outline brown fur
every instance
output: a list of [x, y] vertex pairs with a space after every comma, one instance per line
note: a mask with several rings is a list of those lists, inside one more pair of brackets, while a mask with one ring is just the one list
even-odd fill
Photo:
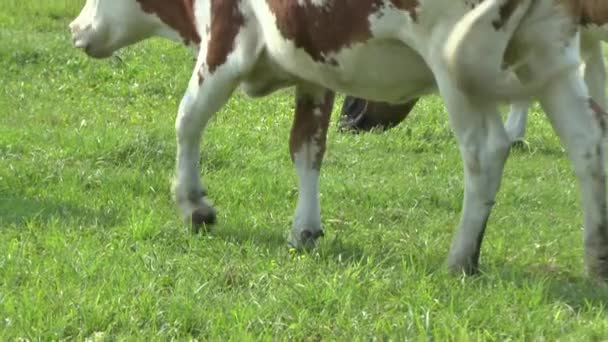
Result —
[[[304, 0], [305, 5], [299, 5], [298, 1], [272, 0], [266, 0], [276, 19], [276, 24], [283, 37], [294, 42], [296, 47], [304, 49], [315, 61], [333, 64], [336, 62], [326, 58], [327, 54], [334, 53], [353, 44], [363, 42], [371, 38], [369, 16], [379, 10], [385, 2], [384, 0], [355, 0], [351, 1], [341, 0], [328, 1], [325, 6], [318, 6], [311, 4], [310, 0]], [[397, 8], [409, 11], [411, 16], [415, 19], [416, 15], [415, 9], [418, 5], [418, 0], [390, 0], [390, 4]]]
[[557, 2], [565, 4], [574, 16], [575, 20], [584, 26], [591, 25], [596, 25], [600, 26], [608, 24], [608, 0], [556, 0]]
[[599, 25], [603, 25], [608, 24], [608, 1], [604, 0], [582, 0], [582, 22], [587, 23]]
[[[238, 7], [240, 0], [211, 0], [211, 23], [205, 27], [206, 33], [212, 35], [208, 43], [207, 52], [207, 64], [209, 73], [213, 73], [215, 69], [225, 63], [228, 56], [234, 47], [234, 40], [245, 20]], [[177, 31], [184, 40], [185, 44], [192, 42], [196, 44], [200, 44], [201, 40], [200, 36], [196, 28], [193, 8], [195, 0], [136, 0], [145, 12], [155, 14], [166, 24]], [[199, 73], [199, 85], [203, 82], [204, 78], [201, 70]]]
[[211, 0], [211, 9], [210, 38], [207, 49], [207, 64], [209, 73], [213, 73], [217, 67], [223, 65], [234, 48], [234, 43], [237, 35], [240, 29], [245, 23], [245, 19], [239, 9], [239, 0]]
[[186, 44], [192, 42], [196, 44], [199, 44], [201, 40], [200, 36], [196, 28], [193, 7], [195, 0], [174, 0], [170, 1], [166, 0], [136, 0], [140, 5], [142, 10], [148, 13], [155, 14], [167, 25], [171, 27], [177, 31], [183, 39]]
[[[295, 115], [291, 131], [289, 143], [292, 161], [295, 159], [295, 154], [299, 152], [304, 144], [313, 142], [318, 146], [319, 150], [314, 157], [312, 168], [320, 170], [324, 153], [326, 148], [326, 137], [335, 95], [333, 91], [326, 91], [321, 99], [316, 99], [312, 96], [299, 94], [296, 98], [296, 102]], [[315, 117], [315, 109], [321, 110], [321, 118]], [[313, 141], [315, 139], [319, 140]]]
[[419, 4], [418, 0], [391, 0], [392, 5], [393, 5], [397, 8], [402, 10], [407, 11], [411, 14], [410, 15], [414, 21], [417, 21], [417, 14], [416, 9], [419, 5]]

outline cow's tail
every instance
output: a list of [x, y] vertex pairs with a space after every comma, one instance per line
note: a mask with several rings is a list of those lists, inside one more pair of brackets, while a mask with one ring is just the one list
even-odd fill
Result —
[[[500, 100], [519, 100], [528, 98], [538, 92], [549, 80], [549, 75], [553, 76], [559, 71], [543, 73], [546, 77], [537, 78], [524, 84], [517, 79], [511, 71], [502, 68], [507, 47], [515, 32], [520, 26], [531, 5], [534, 0], [486, 0], [464, 16], [455, 26], [446, 43], [443, 56], [447, 65], [449, 73], [454, 77], [459, 87], [468, 92], [472, 92], [486, 98]], [[517, 63], [525, 63], [524, 59]]]

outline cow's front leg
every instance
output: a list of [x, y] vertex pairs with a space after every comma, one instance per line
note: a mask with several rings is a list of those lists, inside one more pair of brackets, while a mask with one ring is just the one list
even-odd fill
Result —
[[296, 90], [296, 101], [295, 116], [290, 138], [290, 153], [296, 169], [299, 185], [298, 200], [293, 220], [293, 224], [289, 240], [290, 245], [296, 248], [313, 247], [317, 239], [324, 234], [321, 225], [319, 190], [319, 178], [322, 161], [325, 150], [327, 132], [334, 99], [334, 93], [325, 89], [312, 86], [298, 86]]
[[193, 232], [198, 232], [203, 225], [215, 223], [216, 217], [215, 210], [206, 198], [206, 192], [200, 180], [200, 147], [201, 137], [208, 121], [228, 100], [236, 86], [237, 82], [234, 71], [234, 67], [229, 64], [225, 64], [215, 69], [213, 73], [208, 72], [204, 62], [204, 58], [199, 58], [187, 90], [181, 101], [176, 121], [177, 148], [176, 169], [176, 175], [173, 186], [174, 195], [182, 217], [187, 224], [191, 224]]

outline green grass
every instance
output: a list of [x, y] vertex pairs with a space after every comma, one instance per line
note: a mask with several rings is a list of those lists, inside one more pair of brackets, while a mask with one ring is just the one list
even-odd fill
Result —
[[531, 115], [527, 148], [512, 151], [482, 251], [482, 277], [468, 278], [449, 276], [443, 264], [461, 209], [463, 186], [460, 158], [441, 102], [436, 96], [424, 99], [402, 126], [382, 134], [340, 135], [332, 122], [322, 177], [322, 211], [326, 235], [317, 251], [309, 254], [292, 254], [284, 244], [296, 200], [296, 182], [287, 144], [293, 105], [291, 89], [257, 101], [237, 93], [208, 128], [203, 145], [203, 178], [218, 209], [219, 223], [211, 234], [194, 236], [179, 222], [169, 191], [175, 156], [174, 117], [193, 65], [189, 50], [157, 39], [120, 51], [122, 60], [93, 61], [71, 47], [66, 25], [79, 11], [79, 1], [2, 0], [0, 12], [0, 340], [29, 339], [214, 339], [369, 340], [373, 338], [452, 340], [605, 340], [608, 336], [608, 292], [585, 279], [582, 261], [582, 219], [575, 177], [559, 143], [537, 106]]

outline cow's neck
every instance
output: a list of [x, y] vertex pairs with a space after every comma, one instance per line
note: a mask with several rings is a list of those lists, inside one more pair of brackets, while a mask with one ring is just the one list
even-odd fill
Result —
[[201, 38], [196, 25], [194, 10], [195, 0], [176, 0], [172, 1], [160, 0], [136, 0], [140, 5], [144, 12], [155, 15], [161, 20], [164, 25], [157, 30], [156, 34], [170, 39], [182, 41], [185, 45], [190, 46], [194, 45], [197, 46], [200, 44]]

